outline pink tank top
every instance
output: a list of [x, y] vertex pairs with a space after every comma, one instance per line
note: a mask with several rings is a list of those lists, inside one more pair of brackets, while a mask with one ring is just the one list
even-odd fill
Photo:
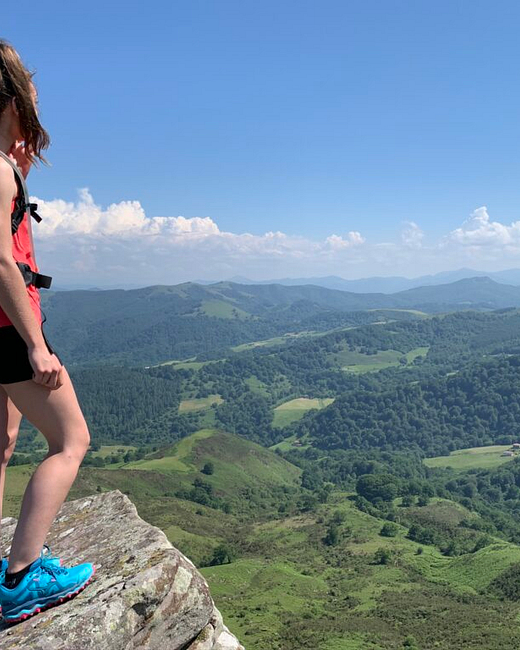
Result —
[[[31, 242], [28, 227], [28, 219], [32, 217], [26, 212], [14, 236], [12, 236], [12, 254], [16, 262], [20, 262], [27, 263], [34, 272], [40, 272], [32, 255]], [[32, 308], [38, 323], [41, 324], [42, 320], [39, 289], [31, 284], [26, 286]], [[12, 324], [7, 315], [0, 307], [0, 327], [4, 327]], [[12, 213], [15, 208], [15, 201], [13, 200], [11, 207]]]

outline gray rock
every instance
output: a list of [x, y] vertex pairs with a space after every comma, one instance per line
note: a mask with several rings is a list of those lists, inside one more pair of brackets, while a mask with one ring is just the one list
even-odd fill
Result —
[[[133, 503], [118, 490], [63, 503], [46, 540], [53, 554], [62, 558], [65, 566], [91, 561], [96, 567], [96, 573], [91, 583], [71, 600], [43, 611], [20, 623], [0, 626], [0, 650], [106, 650], [214, 650], [245, 650], [222, 622], [222, 617], [211, 597], [208, 585], [193, 563], [172, 545], [160, 529], [147, 523], [140, 518]], [[4, 555], [8, 553], [17, 520], [10, 517], [1, 520], [0, 538]]]

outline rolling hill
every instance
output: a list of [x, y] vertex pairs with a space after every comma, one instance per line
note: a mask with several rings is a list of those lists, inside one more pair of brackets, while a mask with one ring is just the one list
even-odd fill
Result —
[[41, 292], [43, 310], [48, 319], [45, 328], [58, 351], [72, 364], [82, 365], [106, 363], [150, 365], [173, 359], [181, 360], [194, 356], [213, 358], [231, 347], [294, 333], [308, 331], [324, 331], [339, 327], [356, 326], [373, 322], [420, 318], [419, 312], [435, 313], [464, 309], [493, 310], [520, 306], [520, 287], [508, 286], [483, 277], [460, 280], [450, 284], [416, 288], [392, 294], [372, 293], [362, 294], [329, 289], [317, 286], [243, 285], [226, 282], [205, 286], [189, 283], [172, 286], [160, 285], [131, 290]]

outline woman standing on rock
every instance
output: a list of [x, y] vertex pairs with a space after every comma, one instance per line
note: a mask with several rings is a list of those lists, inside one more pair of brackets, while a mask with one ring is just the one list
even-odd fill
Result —
[[74, 481], [90, 441], [89, 432], [68, 373], [44, 335], [41, 315], [39, 287], [50, 286], [50, 277], [41, 275], [35, 261], [31, 230], [31, 216], [40, 221], [33, 204], [28, 206], [24, 179], [35, 159], [44, 160], [41, 151], [49, 146], [49, 137], [39, 121], [36, 90], [29, 72], [12, 46], [0, 39], [0, 460], [0, 507], [4, 489], [6, 467], [13, 452], [22, 415], [46, 437], [49, 451], [32, 475], [24, 494], [19, 518], [12, 542], [8, 563], [4, 557], [0, 569], [0, 602], [4, 622], [19, 621], [69, 597], [83, 589], [93, 576], [95, 568], [90, 562], [68, 568], [62, 565], [60, 559], [44, 553], [45, 538]]

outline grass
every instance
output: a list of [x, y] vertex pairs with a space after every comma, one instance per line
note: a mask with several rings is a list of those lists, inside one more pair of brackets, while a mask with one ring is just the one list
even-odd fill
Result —
[[241, 559], [230, 564], [212, 567], [205, 567], [200, 570], [210, 586], [211, 592], [229, 628], [249, 649], [274, 647], [268, 643], [282, 628], [281, 613], [296, 619], [303, 617], [310, 609], [319, 614], [324, 615], [323, 605], [326, 601], [327, 584], [320, 576], [305, 575], [285, 561], [275, 561], [256, 559]]
[[298, 338], [322, 335], [322, 332], [306, 331], [301, 332], [293, 333], [286, 333], [281, 336], [273, 337], [268, 339], [255, 341], [246, 343], [231, 347], [231, 351], [240, 352], [256, 348], [257, 347], [269, 347], [281, 345]]
[[240, 319], [244, 319], [250, 316], [247, 312], [225, 301], [216, 299], [214, 300], [207, 300], [202, 302], [200, 310], [204, 315], [226, 319], [232, 319], [236, 318]]
[[[445, 650], [462, 647], [472, 650], [517, 650], [520, 632], [515, 626], [520, 605], [480, 595], [497, 576], [520, 560], [520, 546], [498, 540], [481, 550], [456, 557], [444, 557], [436, 547], [417, 544], [406, 537], [407, 529], [402, 525], [396, 537], [387, 539], [379, 534], [384, 521], [356, 509], [348, 492], [335, 491], [316, 510], [274, 519], [259, 508], [254, 517], [247, 520], [168, 495], [194, 477], [206, 459], [214, 462], [215, 474], [203, 477], [218, 490], [234, 496], [246, 487], [261, 495], [271, 486], [296, 486], [301, 471], [266, 449], [222, 431], [206, 429], [185, 438], [142, 461], [111, 469], [82, 467], [68, 497], [72, 499], [117, 488], [129, 496], [143, 519], [161, 528], [176, 547], [199, 566], [228, 627], [249, 650], [302, 650], [388, 650], [405, 648], [404, 639], [414, 636], [421, 641], [418, 647]], [[433, 499], [428, 506], [409, 509], [420, 512], [423, 518], [455, 526], [473, 515], [461, 506], [444, 499]], [[12, 500], [19, 499], [34, 469], [27, 466], [7, 468], [7, 496]], [[239, 552], [236, 561], [220, 566], [201, 566], [223, 540]], [[338, 545], [328, 546], [322, 541], [330, 519], [337, 510], [344, 514]], [[374, 564], [374, 552], [381, 547], [393, 550], [398, 559], [387, 565]]]
[[[274, 450], [279, 449], [282, 451], [287, 451], [293, 449], [297, 445], [292, 444], [297, 440], [296, 434], [291, 435], [280, 442], [273, 445], [268, 448]], [[304, 444], [298, 445], [298, 449], [305, 449], [312, 446], [310, 444], [305, 442], [305, 437], [301, 439], [302, 443]]]
[[294, 399], [277, 406], [274, 410], [273, 426], [282, 428], [299, 419], [310, 409], [321, 409], [327, 406], [333, 402], [335, 398], [305, 398], [304, 397]]
[[249, 387], [252, 391], [265, 397], [269, 397], [270, 394], [267, 385], [256, 377], [253, 375], [245, 379], [245, 382]]
[[112, 454], [124, 454], [128, 451], [137, 449], [137, 447], [130, 445], [101, 445], [99, 451], [92, 451], [92, 456], [97, 457], [105, 458]]
[[35, 468], [29, 465], [19, 465], [17, 466], [8, 466], [6, 470], [4, 503], [3, 508], [2, 517], [18, 517], [22, 500], [23, 494]]
[[151, 366], [146, 366], [146, 368], [151, 367], [158, 367], [166, 365], [173, 365], [177, 369], [189, 369], [198, 370], [202, 367], [208, 364], [213, 363], [218, 360], [204, 361], [202, 362], [194, 361], [195, 357], [191, 357], [184, 360], [171, 360], [158, 364]]
[[[518, 613], [518, 607], [481, 598], [479, 594], [503, 571], [520, 560], [520, 547], [499, 541], [475, 553], [456, 557], [445, 557], [435, 547], [416, 544], [407, 538], [403, 527], [396, 538], [383, 538], [379, 534], [383, 521], [357, 510], [345, 495], [336, 492], [332, 495], [332, 503], [321, 506], [318, 512], [257, 524], [244, 541], [247, 547], [256, 549], [255, 557], [242, 558], [227, 565], [201, 568], [218, 606], [231, 630], [251, 650], [269, 647], [279, 650], [296, 650], [302, 647], [330, 650], [402, 648], [404, 638], [430, 636], [422, 647], [446, 649], [466, 646], [453, 641], [445, 626], [464, 627], [466, 639], [474, 640], [470, 648], [516, 648], [517, 639], [510, 638], [498, 612], [507, 620]], [[336, 547], [327, 547], [321, 541], [326, 522], [335, 510], [343, 512], [346, 521], [340, 526], [348, 531]], [[461, 517], [465, 514], [458, 505], [442, 500], [431, 503], [430, 516], [438, 514], [442, 521], [451, 516]], [[388, 565], [375, 565], [372, 560], [374, 552], [382, 547], [398, 552], [399, 562]], [[482, 640], [488, 633], [497, 645], [487, 645]], [[420, 556], [416, 552], [420, 545], [423, 550]], [[493, 608], [493, 615], [484, 613]]]
[[503, 452], [511, 449], [511, 445], [495, 445], [458, 450], [453, 452], [448, 456], [443, 456], [428, 458], [424, 459], [424, 463], [429, 467], [434, 468], [451, 468], [455, 470], [462, 471], [478, 468], [487, 469], [491, 469], [513, 460], [517, 456], [508, 457], [500, 456]]
[[210, 395], [204, 398], [197, 398], [182, 400], [179, 406], [179, 413], [191, 412], [199, 410], [203, 410], [209, 408], [214, 404], [219, 404], [223, 402], [222, 397], [217, 394], [215, 395]]
[[208, 429], [202, 429], [189, 436], [182, 439], [167, 451], [167, 455], [159, 458], [147, 458], [125, 464], [123, 468], [128, 469], [150, 470], [164, 472], [178, 472], [185, 473], [198, 471], [198, 469], [190, 460], [191, 454], [195, 445], [201, 441], [211, 437], [216, 433], [216, 430]]
[[264, 447], [233, 434], [216, 429], [202, 429], [184, 438], [171, 447], [152, 454], [142, 460], [112, 464], [105, 469], [109, 472], [119, 470], [127, 471], [134, 470], [163, 473], [175, 476], [177, 480], [177, 487], [190, 487], [194, 478], [201, 476], [200, 469], [210, 460], [214, 466], [214, 474], [203, 476], [204, 480], [212, 485], [217, 494], [234, 499], [241, 489], [248, 487], [252, 489], [264, 486], [293, 486], [298, 483], [301, 470]]
[[423, 347], [419, 347], [412, 350], [406, 353], [405, 355], [409, 364], [413, 362], [416, 358], [421, 357], [426, 357], [431, 346], [425, 346]]
[[329, 355], [331, 359], [345, 371], [360, 374], [358, 373], [372, 372], [391, 367], [397, 367], [401, 365], [400, 359], [404, 357], [407, 363], [404, 367], [411, 364], [416, 358], [426, 356], [430, 347], [418, 347], [404, 354], [396, 350], [380, 350], [375, 354], [365, 354], [357, 350], [351, 350], [345, 347], [339, 351]]

